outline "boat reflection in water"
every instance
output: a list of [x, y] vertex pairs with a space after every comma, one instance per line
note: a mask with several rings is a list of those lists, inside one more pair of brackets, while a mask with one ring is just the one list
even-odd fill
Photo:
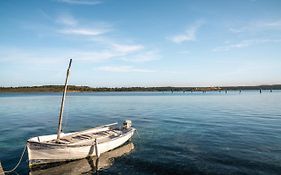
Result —
[[70, 175], [77, 175], [86, 173], [97, 172], [102, 169], [104, 169], [108, 168], [113, 164], [114, 158], [120, 157], [131, 152], [134, 148], [134, 144], [130, 142], [120, 147], [108, 152], [102, 153], [98, 159], [96, 156], [94, 157], [83, 159], [69, 162], [61, 164], [57, 164], [42, 166], [35, 167], [31, 169], [29, 174], [32, 175], [46, 175], [44, 174], [61, 175], [65, 174]]

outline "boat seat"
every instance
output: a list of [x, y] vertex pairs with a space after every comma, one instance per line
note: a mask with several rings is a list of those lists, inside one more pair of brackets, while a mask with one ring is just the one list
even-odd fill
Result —
[[103, 133], [108, 136], [109, 135], [111, 135], [110, 131], [104, 131]]
[[82, 140], [87, 139], [91, 139], [91, 137], [88, 137], [83, 135], [79, 135], [72, 138], [75, 139]]
[[66, 139], [60, 139], [60, 142], [63, 143], [70, 143], [70, 140]]
[[106, 136], [107, 134], [103, 132], [98, 132], [97, 134], [96, 132], [97, 136]]
[[86, 138], [91, 139], [93, 137], [87, 134], [82, 134], [84, 135], [80, 135]]

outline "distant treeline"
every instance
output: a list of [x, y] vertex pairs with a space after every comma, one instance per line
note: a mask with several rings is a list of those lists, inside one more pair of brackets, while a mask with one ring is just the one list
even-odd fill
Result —
[[[281, 90], [281, 84], [277, 84], [279, 85], [271, 85], [249, 86], [236, 86], [214, 87], [119, 87], [113, 88], [101, 87], [93, 88], [95, 87], [69, 85], [68, 87], [68, 91], [73, 92], [115, 92], [136, 91], [213, 91], [234, 90]], [[61, 85], [45, 85], [43, 86], [32, 86], [10, 87], [0, 87], [0, 92], [62, 92], [63, 90], [63, 86]]]

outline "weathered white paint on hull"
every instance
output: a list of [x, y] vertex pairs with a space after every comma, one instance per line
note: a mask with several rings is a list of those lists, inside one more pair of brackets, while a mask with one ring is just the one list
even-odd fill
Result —
[[113, 159], [129, 153], [134, 149], [134, 145], [130, 142], [131, 143], [125, 144], [111, 151], [102, 154], [99, 158], [95, 157], [91, 157], [86, 159], [82, 159], [74, 161], [68, 162], [52, 165], [47, 165], [42, 168], [38, 167], [37, 169], [31, 169], [30, 174], [28, 175], [60, 175], [65, 174], [69, 175], [88, 174], [92, 174], [93, 171], [97, 171], [100, 169], [104, 169], [111, 166], [112, 165], [114, 160]]
[[[81, 159], [91, 156], [96, 156], [96, 151], [95, 142], [89, 143], [85, 145], [58, 145], [46, 144], [38, 142], [28, 142], [27, 147], [28, 151], [29, 163], [30, 166], [41, 164], [57, 162], [68, 161], [72, 160]], [[133, 127], [131, 130], [123, 134], [108, 141], [104, 142], [98, 144], [98, 153], [101, 154], [105, 152], [109, 151], [122, 145], [126, 142], [133, 136], [135, 130]], [[47, 138], [51, 138], [54, 136], [52, 135], [48, 136], [45, 137]]]

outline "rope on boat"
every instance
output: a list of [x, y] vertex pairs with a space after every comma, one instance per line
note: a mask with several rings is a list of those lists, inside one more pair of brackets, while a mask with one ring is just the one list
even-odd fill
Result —
[[27, 147], [27, 145], [25, 145], [24, 149], [18, 162], [14, 168], [10, 170], [6, 171], [3, 172], [5, 173], [10, 173], [16, 170], [20, 164], [21, 162]]

